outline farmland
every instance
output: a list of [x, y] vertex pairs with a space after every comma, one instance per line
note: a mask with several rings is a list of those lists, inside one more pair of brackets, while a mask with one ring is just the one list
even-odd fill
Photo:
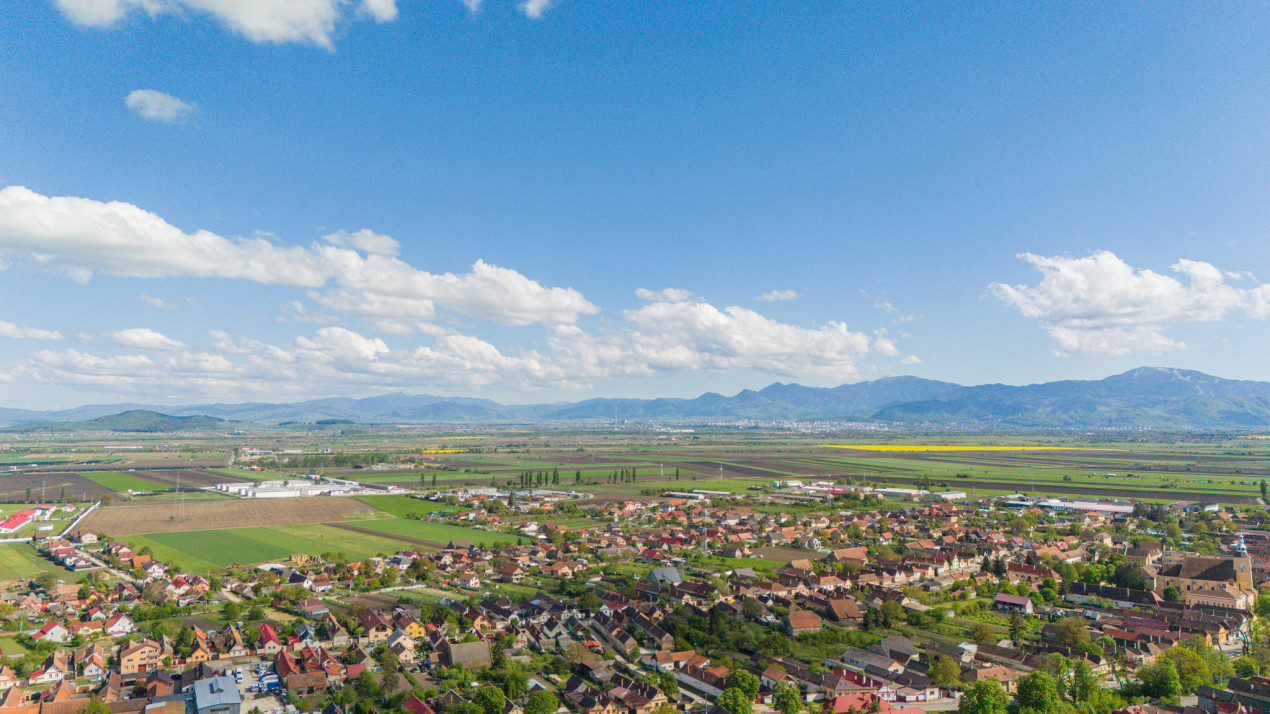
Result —
[[465, 507], [455, 506], [398, 495], [387, 495], [383, 496], [360, 496], [357, 500], [374, 508], [397, 517], [403, 517], [410, 513], [421, 514], [449, 511], [453, 512], [469, 510]]
[[407, 519], [377, 519], [357, 522], [359, 530], [381, 534], [386, 537], [401, 536], [430, 543], [435, 547], [443, 546], [451, 540], [469, 539], [475, 544], [489, 545], [496, 543], [514, 543], [518, 541], [516, 536], [445, 524]]
[[202, 501], [183, 504], [175, 502], [158, 504], [115, 506], [98, 509], [81, 524], [83, 528], [115, 536], [153, 533], [250, 527], [255, 526], [334, 522], [359, 511], [370, 512], [371, 508], [361, 502], [348, 498], [305, 498], [307, 499]]
[[80, 474], [85, 478], [95, 483], [118, 493], [123, 493], [129, 491], [151, 491], [168, 487], [167, 485], [139, 477], [135, 474], [109, 471], [87, 471]]
[[27, 543], [8, 543], [0, 545], [0, 581], [7, 581], [31, 579], [46, 571], [60, 571], [56, 566], [40, 558], [32, 546]]
[[39, 473], [8, 473], [0, 474], [0, 502], [27, 503], [59, 499], [63, 497], [85, 500], [93, 500], [114, 494], [113, 490], [92, 481], [78, 473], [60, 472], [43, 472]]
[[168, 564], [177, 563], [183, 568], [200, 572], [217, 570], [233, 564], [251, 564], [284, 559], [295, 553], [306, 553], [319, 556], [325, 553], [343, 553], [346, 558], [359, 559], [395, 552], [402, 548], [402, 543], [386, 538], [364, 535], [320, 524], [299, 524], [267, 527], [222, 529], [214, 532], [202, 531], [167, 532], [131, 537], [126, 539], [135, 547], [149, 546], [156, 558]]

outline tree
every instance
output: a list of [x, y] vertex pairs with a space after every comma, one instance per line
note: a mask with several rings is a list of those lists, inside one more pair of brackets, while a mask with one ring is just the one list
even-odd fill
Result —
[[1244, 679], [1250, 678], [1258, 674], [1258, 663], [1250, 657], [1246, 656], [1242, 656], [1233, 662], [1233, 668], [1237, 676]]
[[51, 591], [56, 585], [58, 581], [57, 577], [51, 572], [46, 571], [40, 574], [35, 580], [36, 584], [42, 589], [46, 591]]
[[773, 689], [774, 695], [774, 707], [783, 714], [797, 714], [803, 707], [803, 699], [797, 685], [792, 682], [776, 682]]
[[743, 670], [738, 669], [729, 673], [726, 679], [726, 686], [729, 688], [736, 688], [740, 690], [752, 701], [757, 697], [761, 684], [759, 678], [752, 674]]
[[1260, 483], [1260, 490], [1263, 500], [1266, 500], [1268, 498], [1267, 493], [1268, 486], [1266, 480], [1262, 479]]
[[969, 628], [968, 634], [973, 641], [978, 644], [986, 644], [991, 642], [996, 639], [996, 634], [985, 624], [980, 622], [973, 625]]
[[389, 696], [397, 690], [400, 682], [400, 676], [395, 669], [387, 669], [381, 677], [380, 682], [381, 693], [385, 696]]
[[929, 669], [928, 676], [943, 688], [947, 689], [952, 688], [960, 683], [961, 668], [951, 656], [941, 655]]
[[558, 700], [552, 693], [542, 689], [531, 694], [524, 708], [524, 714], [553, 714], [559, 707]]
[[1007, 710], [1008, 697], [998, 681], [990, 678], [968, 684], [965, 688], [957, 710], [958, 714], [1005, 714]]
[[1062, 642], [1072, 647], [1077, 647], [1084, 643], [1089, 642], [1090, 638], [1088, 628], [1083, 617], [1075, 616], [1070, 616], [1059, 619], [1055, 626], [1057, 639]]
[[527, 673], [517, 666], [506, 672], [503, 682], [503, 690], [508, 698], [512, 700], [517, 700], [523, 697], [528, 688], [529, 677]]
[[357, 691], [363, 699], [370, 700], [374, 700], [379, 697], [380, 689], [378, 684], [369, 670], [363, 670], [359, 675], [355, 686]]
[[1113, 584], [1120, 587], [1138, 590], [1150, 590], [1149, 579], [1142, 567], [1135, 562], [1125, 561], [1117, 565], [1110, 579]]
[[1170, 586], [1165, 588], [1162, 594], [1163, 599], [1168, 602], [1178, 602], [1180, 598], [1180, 593], [1178, 588], [1174, 586]]
[[473, 701], [480, 706], [485, 714], [501, 714], [504, 704], [505, 698], [501, 690], [495, 687], [487, 685], [479, 689], [474, 697]]
[[903, 622], [904, 618], [904, 612], [903, 608], [899, 603], [892, 600], [888, 600], [881, 605], [880, 609], [882, 617], [882, 623], [884, 627], [891, 627], [893, 623]]
[[731, 714], [752, 714], [753, 704], [753, 700], [746, 695], [742, 690], [734, 687], [727, 688], [717, 699], [716, 703]]
[[1091, 665], [1085, 659], [1077, 659], [1074, 664], [1070, 692], [1071, 698], [1078, 702], [1089, 702], [1094, 698], [1099, 688], [1098, 680], [1094, 675]]
[[601, 607], [601, 603], [596, 593], [592, 590], [587, 590], [579, 600], [579, 607], [589, 613], [593, 613]]
[[1024, 621], [1019, 612], [1013, 612], [1010, 619], [1009, 628], [1010, 637], [1016, 646], [1021, 643], [1026, 629]]
[[1055, 680], [1047, 673], [1043, 671], [1036, 671], [1018, 679], [1016, 698], [1020, 707], [1042, 713], [1055, 712], [1061, 704], [1062, 700], [1059, 694]]
[[1140, 668], [1139, 675], [1143, 682], [1144, 688], [1149, 695], [1163, 699], [1173, 700], [1179, 697], [1182, 692], [1182, 682], [1178, 670], [1172, 661], [1168, 658], [1161, 656], [1154, 665], [1150, 665]]
[[1258, 593], [1254, 606], [1254, 611], [1257, 616], [1262, 617], [1270, 617], [1270, 593], [1264, 591]]
[[111, 714], [111, 709], [94, 694], [86, 705], [77, 710], [77, 714]]

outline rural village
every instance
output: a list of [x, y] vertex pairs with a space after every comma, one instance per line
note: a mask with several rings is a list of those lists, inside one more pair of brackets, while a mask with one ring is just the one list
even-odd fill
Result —
[[[635, 468], [598, 472], [522, 471], [505, 480], [449, 465], [453, 448], [422, 458], [423, 470], [364, 475], [274, 480], [265, 471], [246, 483], [211, 484], [218, 470], [188, 471], [193, 488], [157, 494], [120, 487], [150, 477], [155, 491], [173, 478], [160, 470], [77, 474], [116, 488], [127, 505], [100, 498], [87, 505], [61, 492], [55, 503], [13, 506], [1, 528], [25, 532], [42, 571], [11, 583], [0, 597], [0, 614], [8, 624], [0, 680], [0, 714], [82, 712], [410, 712], [414, 714], [768, 714], [908, 714], [955, 709], [966, 714], [1090, 712], [1243, 714], [1270, 710], [1270, 603], [1270, 534], [1260, 505], [996, 493], [969, 495], [919, 478], [908, 488], [855, 479], [679, 479], [679, 472], [643, 482]], [[308, 537], [396, 538], [397, 548], [364, 555], [307, 548], [259, 562], [214, 560], [201, 568], [182, 567], [175, 543], [198, 543], [203, 551], [233, 551], [244, 521], [178, 526], [172, 514], [214, 518], [228, 507], [266, 525], [305, 510], [316, 525], [276, 526], [272, 538], [286, 539], [286, 528], [307, 528]], [[246, 474], [280, 466], [268, 451], [249, 454], [234, 475]], [[620, 483], [629, 497], [592, 497]]]

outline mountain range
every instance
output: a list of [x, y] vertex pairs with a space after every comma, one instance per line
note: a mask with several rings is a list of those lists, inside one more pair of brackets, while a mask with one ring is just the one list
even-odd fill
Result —
[[[1232, 429], [1270, 426], [1270, 383], [1225, 379], [1190, 370], [1143, 367], [1099, 380], [1070, 380], [1023, 386], [996, 384], [970, 386], [906, 376], [824, 388], [776, 383], [758, 391], [744, 390], [730, 397], [708, 392], [696, 398], [594, 399], [573, 403], [506, 405], [491, 400], [394, 393], [361, 399], [332, 398], [280, 404], [255, 403], [160, 406], [137, 404], [93, 405], [58, 411], [38, 411], [0, 408], [0, 427], [64, 424], [77, 430], [168, 431], [194, 428], [194, 423], [176, 417], [210, 417], [196, 425], [202, 428], [229, 428], [217, 420], [266, 424], [334, 422], [362, 424], [544, 422], [747, 420], [851, 421], [939, 427]], [[92, 422], [115, 414], [127, 419]], [[152, 416], [119, 412], [161, 412]]]

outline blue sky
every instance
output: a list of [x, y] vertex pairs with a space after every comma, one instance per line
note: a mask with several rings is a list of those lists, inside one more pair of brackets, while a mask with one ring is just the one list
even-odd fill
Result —
[[0, 405], [42, 407], [87, 403], [281, 400], [390, 391], [488, 396], [508, 403], [609, 396], [693, 396], [789, 381], [824, 386], [903, 373], [970, 384], [1100, 377], [1144, 364], [1187, 367], [1229, 377], [1267, 380], [1270, 187], [1270, 12], [1265, 5], [997, 4], [971, 8], [883, 3], [742, 4], [355, 0], [36, 0], [5, 11], [0, 36]]

